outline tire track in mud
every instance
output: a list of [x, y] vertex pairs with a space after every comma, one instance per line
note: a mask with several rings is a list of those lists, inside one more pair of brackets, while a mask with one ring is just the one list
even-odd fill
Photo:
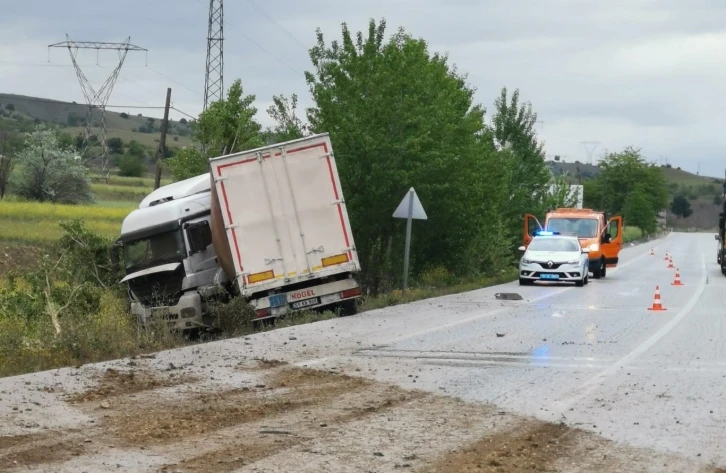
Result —
[[409, 390], [355, 376], [292, 366], [272, 360], [263, 360], [250, 367], [257, 381], [248, 386], [223, 389], [189, 378], [188, 384], [178, 384], [179, 376], [138, 370], [133, 374], [107, 371], [85, 392], [66, 397], [66, 402], [93, 418], [87, 428], [0, 438], [0, 472], [100, 472], [120, 471], [201, 473], [206, 472], [343, 472], [354, 471], [442, 473], [556, 471], [566, 473], [581, 471], [689, 471], [722, 472], [682, 459], [616, 444], [593, 433], [567, 426], [503, 413], [490, 405], [470, 403], [430, 393]]

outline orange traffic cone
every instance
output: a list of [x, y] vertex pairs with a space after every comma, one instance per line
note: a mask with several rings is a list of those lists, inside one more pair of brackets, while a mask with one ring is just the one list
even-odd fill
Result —
[[669, 260], [669, 263], [668, 268], [670, 269], [675, 268], [675, 267], [673, 263], [672, 256]]
[[666, 261], [670, 258], [669, 257], [667, 250], [665, 253], [664, 260], [665, 261]]
[[650, 255], [653, 256], [655, 255], [654, 251], [655, 250], [651, 249]]
[[649, 307], [648, 310], [655, 311], [663, 311], [668, 310], [662, 306], [661, 301], [660, 295], [659, 286], [656, 286], [654, 298], [654, 301], [652, 307]]
[[671, 285], [678, 286], [680, 286], [685, 285], [681, 282], [680, 278], [679, 269], [677, 269], [674, 281]]

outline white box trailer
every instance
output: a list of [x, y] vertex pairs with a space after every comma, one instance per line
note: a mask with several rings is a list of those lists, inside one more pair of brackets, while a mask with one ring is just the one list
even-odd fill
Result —
[[[275, 316], [292, 309], [321, 306], [360, 295], [360, 288], [353, 275], [361, 271], [330, 139], [328, 134], [319, 134], [297, 140], [210, 159], [210, 166], [213, 183], [212, 214], [212, 229], [224, 229], [224, 238], [215, 238], [215, 249], [228, 276], [235, 280], [240, 293], [251, 299], [260, 316]], [[222, 219], [222, 225], [216, 225], [215, 216]]]

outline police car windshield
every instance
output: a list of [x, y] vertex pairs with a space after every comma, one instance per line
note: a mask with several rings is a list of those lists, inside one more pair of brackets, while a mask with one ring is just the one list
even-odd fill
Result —
[[580, 217], [570, 218], [564, 218], [558, 217], [548, 219], [547, 224], [547, 230], [563, 233], [576, 233], [579, 238], [593, 238], [597, 236], [598, 224], [598, 220], [594, 218], [584, 218]]
[[534, 251], [561, 252], [579, 252], [580, 248], [579, 244], [571, 239], [547, 237], [540, 237], [532, 240], [529, 246], [529, 250]]

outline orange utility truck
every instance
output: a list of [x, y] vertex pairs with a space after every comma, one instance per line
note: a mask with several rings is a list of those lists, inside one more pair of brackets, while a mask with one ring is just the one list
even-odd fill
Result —
[[615, 216], [608, 220], [605, 212], [589, 209], [565, 208], [547, 211], [543, 227], [534, 215], [525, 213], [523, 233], [523, 243], [526, 248], [537, 231], [549, 231], [564, 234], [577, 234], [582, 248], [589, 248], [589, 267], [594, 279], [605, 277], [607, 268], [617, 266], [623, 243], [622, 229], [623, 221], [621, 216]]

